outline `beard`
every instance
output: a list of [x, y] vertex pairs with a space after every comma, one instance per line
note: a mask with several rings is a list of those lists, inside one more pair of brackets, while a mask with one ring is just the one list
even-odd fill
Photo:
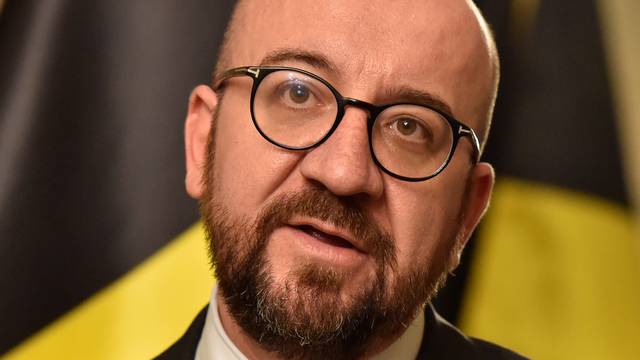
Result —
[[[398, 273], [395, 242], [389, 234], [380, 229], [370, 217], [360, 209], [355, 198], [337, 196], [321, 186], [313, 185], [294, 193], [285, 193], [273, 197], [253, 219], [234, 217], [223, 203], [215, 181], [213, 131], [210, 137], [205, 171], [203, 196], [200, 202], [200, 208], [207, 236], [209, 252], [221, 295], [236, 323], [264, 349], [286, 358], [297, 359], [350, 359], [362, 357], [377, 343], [400, 335], [443, 284], [449, 271], [456, 265], [461, 243], [456, 237], [458, 224], [451, 224], [452, 231], [439, 239], [432, 258], [412, 260], [410, 269]], [[364, 245], [375, 266], [367, 281], [357, 285], [350, 294], [344, 294], [350, 279], [350, 272], [310, 261], [293, 266], [283, 278], [275, 279], [266, 249], [273, 231], [289, 222], [295, 216], [316, 218], [344, 229]]]

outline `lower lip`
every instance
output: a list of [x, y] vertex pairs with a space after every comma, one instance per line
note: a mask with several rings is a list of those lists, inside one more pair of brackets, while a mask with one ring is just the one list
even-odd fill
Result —
[[275, 230], [273, 234], [274, 239], [282, 239], [286, 243], [299, 248], [304, 254], [335, 265], [349, 267], [361, 265], [367, 255], [354, 248], [333, 245], [315, 237], [295, 227], [289, 226], [285, 226]]

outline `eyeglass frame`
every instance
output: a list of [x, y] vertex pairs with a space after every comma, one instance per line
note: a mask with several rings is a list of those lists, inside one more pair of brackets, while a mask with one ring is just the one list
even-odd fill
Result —
[[[344, 96], [337, 91], [328, 81], [313, 73], [299, 68], [283, 66], [244, 66], [229, 69], [217, 75], [212, 83], [213, 90], [217, 91], [221, 88], [224, 81], [233, 77], [248, 76], [253, 79], [250, 101], [250, 110], [253, 123], [256, 129], [265, 140], [281, 148], [297, 151], [304, 151], [321, 145], [333, 134], [343, 120], [346, 110], [346, 106], [352, 106], [366, 110], [369, 114], [367, 121], [367, 127], [370, 153], [375, 164], [387, 174], [400, 180], [411, 182], [425, 181], [438, 175], [447, 167], [453, 157], [459, 141], [461, 137], [469, 137], [472, 145], [474, 164], [480, 161], [480, 144], [477, 136], [471, 127], [459, 121], [449, 114], [435, 107], [424, 104], [419, 104], [403, 102], [388, 103], [379, 105], [372, 104], [368, 102]], [[260, 83], [270, 74], [279, 71], [294, 71], [309, 76], [325, 85], [332, 93], [336, 100], [337, 109], [336, 118], [328, 132], [319, 140], [311, 145], [302, 147], [294, 147], [279, 143], [273, 140], [265, 134], [258, 124], [254, 111], [255, 96]], [[420, 106], [436, 112], [444, 118], [451, 127], [453, 139], [450, 150], [444, 163], [430, 175], [425, 177], [415, 178], [399, 175], [389, 170], [378, 160], [373, 147], [372, 135], [373, 127], [379, 114], [390, 107], [398, 105], [405, 105]]]

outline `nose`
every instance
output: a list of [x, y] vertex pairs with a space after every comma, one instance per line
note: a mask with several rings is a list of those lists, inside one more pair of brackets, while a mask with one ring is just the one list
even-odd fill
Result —
[[336, 130], [326, 141], [306, 154], [301, 163], [301, 171], [303, 176], [309, 180], [317, 182], [321, 184], [337, 196], [347, 196], [364, 195], [370, 198], [378, 198], [382, 195], [383, 189], [382, 174], [371, 158], [367, 128], [367, 112], [360, 109], [349, 107], [345, 112], [344, 117]]

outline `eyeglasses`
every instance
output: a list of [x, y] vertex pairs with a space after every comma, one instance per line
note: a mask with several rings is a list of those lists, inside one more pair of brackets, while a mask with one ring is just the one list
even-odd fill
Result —
[[441, 110], [430, 106], [407, 103], [394, 103], [382, 105], [375, 105], [359, 100], [342, 96], [329, 82], [310, 72], [296, 68], [275, 66], [250, 66], [230, 69], [222, 73], [214, 82], [213, 89], [218, 89], [226, 79], [239, 76], [250, 76], [253, 80], [250, 103], [251, 118], [257, 130], [266, 140], [279, 147], [291, 150], [307, 150], [320, 145], [330, 137], [342, 121], [346, 106], [354, 106], [366, 110], [369, 114], [367, 126], [370, 150], [373, 160], [385, 173], [402, 180], [415, 182], [430, 179], [443, 171], [450, 161], [461, 137], [469, 137], [474, 151], [473, 161], [478, 162], [480, 150], [478, 138], [472, 129]]

